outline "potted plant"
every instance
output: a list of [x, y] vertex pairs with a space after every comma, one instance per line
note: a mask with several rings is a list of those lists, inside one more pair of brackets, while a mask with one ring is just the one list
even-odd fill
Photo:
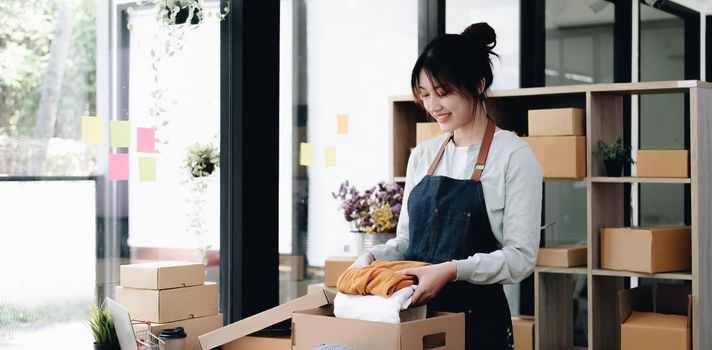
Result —
[[89, 324], [94, 338], [94, 350], [119, 350], [120, 348], [117, 335], [116, 334], [113, 320], [108, 309], [94, 305], [93, 306], [90, 312]]
[[203, 264], [207, 266], [208, 262], [207, 255], [208, 251], [212, 246], [205, 241], [208, 232], [205, 205], [208, 200], [207, 195], [207, 189], [219, 167], [220, 159], [218, 148], [212, 143], [203, 144], [195, 143], [188, 148], [188, 151], [182, 165], [184, 172], [185, 179], [181, 183], [190, 185], [191, 194], [187, 202], [191, 204], [192, 210], [189, 214], [189, 225], [186, 231], [194, 233], [196, 239], [197, 251]]
[[394, 237], [402, 205], [403, 195], [403, 189], [399, 184], [382, 182], [371, 188], [362, 192], [357, 190], [354, 186], [350, 186], [349, 182], [345, 181], [340, 186], [338, 192], [332, 192], [333, 198], [339, 200], [339, 209], [343, 209], [344, 219], [350, 224], [352, 234], [351, 253], [357, 255], [374, 245], [381, 244]]
[[609, 144], [608, 144], [601, 140], [598, 141], [596, 148], [593, 155], [603, 160], [605, 167], [607, 176], [614, 177], [618, 177], [622, 175], [623, 166], [627, 164], [633, 164], [634, 162], [631, 156], [630, 149], [623, 146], [622, 138], [618, 138], [617, 140]]

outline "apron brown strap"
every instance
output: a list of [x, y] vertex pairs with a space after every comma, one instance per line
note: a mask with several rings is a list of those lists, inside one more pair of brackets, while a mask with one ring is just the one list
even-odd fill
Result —
[[496, 126], [488, 117], [487, 124], [481, 145], [478, 156], [473, 173], [471, 177], [472, 180], [479, 181], [482, 173], [484, 169], [486, 161], [494, 134], [496, 129]]
[[441, 158], [448, 143], [452, 137], [452, 133], [448, 138], [445, 139], [434, 159], [430, 166], [430, 167], [427, 173], [428, 176], [432, 176]]

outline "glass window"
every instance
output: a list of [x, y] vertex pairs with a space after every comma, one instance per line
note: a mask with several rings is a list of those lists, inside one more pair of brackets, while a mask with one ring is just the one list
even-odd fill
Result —
[[[683, 80], [685, 67], [684, 21], [677, 16], [641, 3], [640, 10], [640, 81]], [[685, 96], [681, 94], [666, 94], [664, 95], [641, 95], [639, 117], [639, 149], [685, 149], [685, 144], [685, 109]], [[639, 191], [640, 206], [639, 217], [639, 225], [672, 225], [685, 223], [685, 185], [640, 184]]]
[[497, 36], [497, 45], [494, 51], [500, 55], [500, 59], [493, 59], [493, 74], [494, 78], [492, 88], [494, 90], [514, 89], [519, 88], [520, 72], [520, 6], [517, 0], [490, 1], [484, 0], [447, 0], [445, 8], [446, 16], [446, 33], [460, 33], [472, 23], [481, 22], [486, 22], [495, 29]]
[[570, 85], [577, 84], [613, 82], [613, 29], [615, 6], [612, 2], [604, 1], [587, 2], [563, 0], [546, 0], [545, 15], [545, 29], [546, 33], [545, 72], [546, 86]]
[[0, 200], [0, 229], [2, 236], [0, 259], [0, 275], [3, 279], [0, 295], [0, 349], [59, 348], [91, 347], [92, 338], [86, 323], [89, 307], [95, 302], [97, 230], [96, 217], [96, 148], [83, 143], [81, 137], [81, 116], [94, 114], [96, 110], [95, 95], [96, 10], [94, 0], [29, 2], [23, 1], [0, 0]]
[[[283, 263], [281, 267], [280, 300], [284, 301], [305, 293], [307, 284], [321, 282], [320, 270], [328, 256], [349, 256], [350, 228], [332, 195], [346, 179], [361, 190], [372, 187], [381, 181], [392, 181], [390, 150], [391, 129], [389, 96], [410, 94], [410, 74], [417, 55], [417, 2], [408, 0], [386, 1], [281, 0], [280, 107], [280, 153], [279, 248]], [[307, 166], [300, 165], [301, 143], [309, 143], [313, 148], [313, 162]], [[337, 133], [337, 115], [347, 115], [348, 131], [344, 134]], [[306, 279], [299, 281], [301, 273], [293, 273], [300, 263], [289, 264], [300, 260], [307, 268]], [[325, 164], [327, 149], [335, 149], [335, 166]]]

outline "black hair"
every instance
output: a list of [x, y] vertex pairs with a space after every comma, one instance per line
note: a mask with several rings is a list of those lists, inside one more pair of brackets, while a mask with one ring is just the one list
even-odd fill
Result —
[[[493, 81], [492, 66], [490, 55], [498, 56], [493, 50], [496, 45], [496, 34], [493, 28], [484, 22], [472, 24], [460, 34], [446, 34], [433, 39], [425, 48], [417, 60], [412, 71], [411, 82], [412, 94], [417, 104], [423, 107], [419, 91], [421, 70], [424, 71], [434, 86], [440, 85], [445, 92], [456, 92], [474, 101], [486, 102], [486, 94]], [[484, 88], [481, 93], [477, 93], [479, 85], [484, 78]]]

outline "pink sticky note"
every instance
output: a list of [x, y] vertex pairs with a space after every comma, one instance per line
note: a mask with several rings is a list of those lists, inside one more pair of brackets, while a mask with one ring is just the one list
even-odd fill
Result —
[[129, 180], [129, 154], [111, 154], [110, 156], [109, 173], [109, 180], [112, 181]]
[[151, 128], [143, 128], [139, 127], [137, 130], [137, 152], [155, 153], [155, 129]]

